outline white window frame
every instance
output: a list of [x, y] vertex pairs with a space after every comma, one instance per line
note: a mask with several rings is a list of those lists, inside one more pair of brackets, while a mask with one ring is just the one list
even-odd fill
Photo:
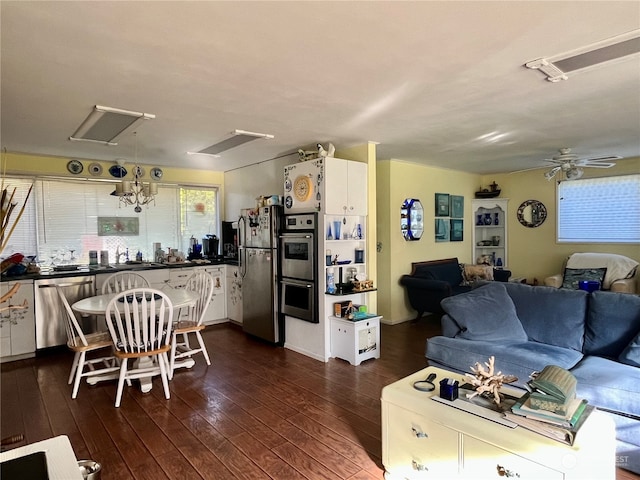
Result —
[[640, 243], [640, 174], [632, 174], [565, 181], [559, 182], [557, 188], [557, 243], [598, 243], [627, 244]]

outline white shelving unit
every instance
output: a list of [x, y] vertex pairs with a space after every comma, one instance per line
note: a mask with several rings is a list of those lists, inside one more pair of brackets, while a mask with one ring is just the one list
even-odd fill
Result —
[[[486, 255], [491, 258], [491, 263], [497, 267], [501, 261], [503, 269], [508, 267], [508, 228], [507, 230], [508, 199], [504, 198], [493, 198], [489, 199], [476, 199], [472, 200], [473, 219], [474, 223], [472, 245], [473, 250], [472, 257], [473, 261], [479, 264], [479, 258]], [[488, 245], [479, 245], [480, 242], [489, 243]]]

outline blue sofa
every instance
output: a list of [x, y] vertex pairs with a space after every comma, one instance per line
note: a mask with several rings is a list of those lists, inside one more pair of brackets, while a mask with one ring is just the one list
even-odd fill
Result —
[[441, 318], [443, 334], [427, 340], [426, 355], [429, 365], [467, 374], [476, 362], [484, 362], [493, 354], [497, 370], [519, 377], [516, 386], [524, 387], [531, 373], [551, 364], [560, 366], [571, 371], [577, 379], [577, 395], [613, 417], [616, 424], [617, 450], [617, 466], [640, 474], [640, 295], [597, 291], [590, 294], [581, 290], [572, 290], [533, 286], [516, 283], [489, 282], [469, 292], [444, 299], [441, 305], [446, 314]]

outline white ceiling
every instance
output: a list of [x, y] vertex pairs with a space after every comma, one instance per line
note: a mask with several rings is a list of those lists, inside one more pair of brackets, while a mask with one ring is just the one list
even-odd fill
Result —
[[[1, 146], [10, 151], [112, 161], [118, 158], [134, 159], [133, 135], [127, 135], [114, 147], [67, 140], [96, 104], [157, 115], [138, 129], [140, 163], [226, 171], [295, 152], [315, 144], [332, 142], [338, 149], [378, 141], [378, 159], [392, 158], [478, 173], [507, 172], [536, 166], [565, 146], [582, 156], [619, 155], [623, 157], [640, 156], [640, 55], [635, 55], [571, 76], [569, 80], [550, 84], [541, 73], [522, 67], [526, 61], [560, 54], [640, 28], [640, 1], [469, 2], [180, 2], [37, 2], [1, 0]], [[186, 155], [225, 139], [236, 129], [273, 134], [274, 140], [257, 140], [224, 152], [221, 158]]]

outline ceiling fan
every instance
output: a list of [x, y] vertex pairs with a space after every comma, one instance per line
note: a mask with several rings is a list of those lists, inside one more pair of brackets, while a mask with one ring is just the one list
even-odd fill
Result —
[[[612, 160], [620, 159], [620, 156], [607, 156], [599, 157], [581, 158], [577, 155], [572, 153], [570, 148], [560, 148], [558, 154], [549, 159], [543, 159], [553, 165], [550, 170], [544, 173], [545, 178], [549, 181], [555, 177], [558, 172], [563, 172], [568, 180], [575, 180], [581, 178], [584, 173], [583, 167], [604, 168], [609, 168], [614, 166], [615, 164]], [[548, 167], [536, 167], [530, 170], [541, 168], [549, 168]]]

